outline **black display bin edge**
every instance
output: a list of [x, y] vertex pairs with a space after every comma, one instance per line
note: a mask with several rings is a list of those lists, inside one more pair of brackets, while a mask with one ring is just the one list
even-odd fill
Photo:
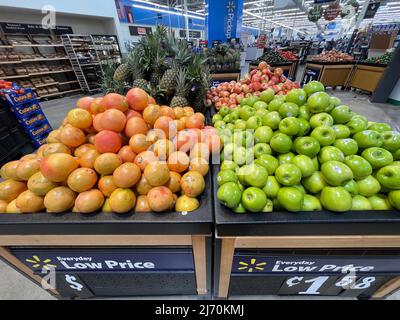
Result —
[[[293, 213], [285, 211], [279, 211], [268, 213], [251, 213], [237, 214], [228, 208], [220, 204], [217, 199], [217, 194], [218, 188], [216, 183], [213, 188], [215, 221], [218, 236], [305, 236], [318, 235], [322, 236], [341, 235], [393, 235], [400, 234], [400, 212], [392, 210], [388, 211], [369, 211], [363, 212], [357, 211], [353, 211], [342, 213], [336, 213], [328, 211], [314, 212], [301, 212]], [[214, 165], [212, 170], [213, 174], [213, 182], [215, 182], [219, 169], [219, 165]]]

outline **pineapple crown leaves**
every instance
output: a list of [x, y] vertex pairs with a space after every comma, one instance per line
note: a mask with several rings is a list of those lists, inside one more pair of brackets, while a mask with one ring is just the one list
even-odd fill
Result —
[[185, 68], [180, 68], [177, 70], [176, 77], [176, 95], [182, 97], [186, 97], [188, 93], [191, 88], [191, 83], [186, 80], [188, 80], [187, 75], [187, 69]]

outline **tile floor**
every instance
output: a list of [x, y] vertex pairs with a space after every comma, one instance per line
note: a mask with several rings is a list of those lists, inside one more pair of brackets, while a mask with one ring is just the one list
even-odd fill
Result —
[[[349, 105], [356, 112], [366, 116], [374, 121], [390, 123], [395, 130], [400, 130], [400, 107], [393, 106], [388, 104], [374, 104], [369, 102], [369, 96], [351, 91], [332, 90], [329, 93], [341, 99], [343, 104]], [[54, 299], [53, 297], [4, 263], [0, 261], [0, 300], [7, 299], [30, 299], [39, 300]], [[74, 107], [76, 100], [81, 96], [72, 96], [56, 100], [46, 101], [41, 103], [42, 107], [52, 126], [57, 128], [66, 114], [68, 110]], [[258, 297], [250, 297], [248, 296], [243, 299], [280, 299], [280, 297], [270, 296]], [[400, 291], [387, 299], [400, 299]], [[192, 297], [178, 297], [178, 299], [188, 299]], [[282, 298], [287, 300], [287, 297]], [[303, 299], [306, 297], [299, 297]]]

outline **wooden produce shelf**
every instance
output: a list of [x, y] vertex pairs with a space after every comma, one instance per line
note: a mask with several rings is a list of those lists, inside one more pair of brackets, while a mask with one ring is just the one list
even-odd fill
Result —
[[347, 86], [354, 88], [371, 92], [374, 92], [378, 85], [381, 79], [386, 68], [386, 66], [359, 62], [355, 67], [349, 79]]
[[48, 94], [38, 97], [38, 99], [51, 98], [49, 97], [59, 96], [65, 94], [73, 93], [76, 92], [81, 91], [81, 88], [77, 88], [79, 89], [75, 89], [64, 91], [62, 91], [55, 93]]
[[324, 84], [325, 87], [334, 87], [338, 86], [345, 87], [347, 83], [353, 69], [354, 65], [352, 62], [317, 62], [311, 61], [307, 62], [303, 75], [302, 80], [302, 84], [308, 83], [310, 81], [314, 80], [319, 81]]

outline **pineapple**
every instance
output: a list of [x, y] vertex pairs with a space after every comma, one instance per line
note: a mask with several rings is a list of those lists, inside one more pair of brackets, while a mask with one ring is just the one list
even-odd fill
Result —
[[133, 80], [132, 87], [136, 88], [135, 87], [148, 91], [148, 82], [144, 77], [144, 72], [143, 67], [141, 64], [141, 60], [138, 52], [133, 52], [128, 59], [128, 64], [131, 71], [132, 79]]
[[176, 80], [176, 90], [175, 95], [172, 99], [170, 105], [171, 108], [180, 107], [184, 107], [189, 105], [188, 101], [187, 101], [186, 97], [190, 88], [189, 82], [188, 84], [187, 81], [187, 70], [185, 69], [180, 68], [177, 73]]
[[174, 68], [172, 69], [168, 69], [164, 74], [161, 79], [160, 84], [160, 89], [161, 87], [165, 91], [167, 95], [171, 95], [174, 93], [176, 82], [176, 78], [177, 74], [175, 69]]
[[128, 64], [129, 63], [124, 63], [120, 65], [119, 66], [115, 71], [113, 78], [114, 81], [124, 81], [128, 79], [131, 74], [131, 70]]

